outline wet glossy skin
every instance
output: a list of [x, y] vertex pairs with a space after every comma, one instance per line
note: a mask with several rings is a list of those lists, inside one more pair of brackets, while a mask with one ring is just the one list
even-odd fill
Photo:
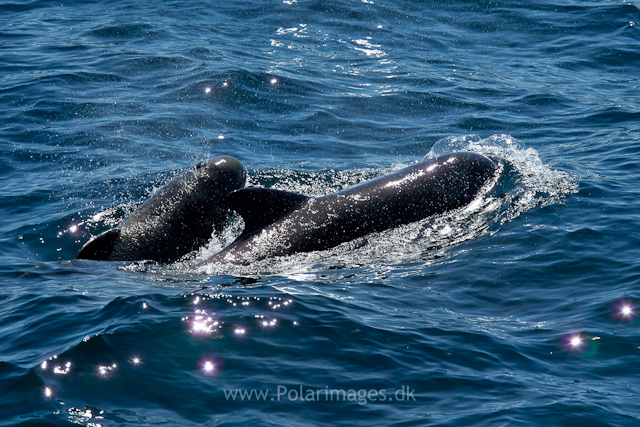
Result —
[[173, 262], [203, 245], [210, 239], [214, 228], [221, 228], [229, 213], [228, 208], [222, 204], [222, 200], [230, 192], [242, 187], [245, 181], [245, 171], [238, 160], [229, 156], [221, 156], [199, 164], [171, 181], [125, 220], [121, 225], [98, 236], [87, 243], [78, 254], [77, 258], [82, 259], [117, 261], [151, 260], [163, 263]]
[[[270, 257], [289, 255], [294, 253], [327, 249], [371, 233], [388, 229], [461, 207], [471, 202], [495, 172], [496, 166], [491, 160], [481, 155], [469, 153], [454, 153], [437, 159], [424, 161], [396, 172], [320, 198], [306, 200], [268, 225], [240, 236], [236, 241], [203, 264], [220, 263], [246, 264]], [[252, 206], [242, 206], [243, 212], [251, 212]], [[250, 196], [244, 203], [252, 203]]]

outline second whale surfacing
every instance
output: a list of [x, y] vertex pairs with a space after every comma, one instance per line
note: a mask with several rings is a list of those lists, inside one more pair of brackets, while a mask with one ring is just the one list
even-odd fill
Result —
[[246, 177], [245, 170], [237, 159], [230, 156], [220, 156], [198, 164], [169, 182], [140, 207], [128, 216], [122, 224], [101, 234], [87, 242], [80, 251], [76, 258], [83, 259], [114, 261], [127, 261], [150, 260], [162, 263], [168, 263], [176, 261], [207, 243], [210, 239], [214, 230], [221, 231], [229, 215], [229, 209], [221, 202], [230, 192], [244, 186]]
[[294, 193], [261, 188], [246, 188], [233, 191], [225, 199], [225, 204], [240, 214], [245, 222], [244, 231], [236, 240], [220, 252], [200, 263], [200, 266], [223, 264], [247, 265], [268, 258], [291, 255], [296, 253], [325, 250], [372, 233], [386, 230], [459, 208], [471, 203], [495, 175], [497, 166], [491, 159], [475, 153], [453, 153], [436, 159], [426, 160], [395, 172], [322, 197], [312, 198]]

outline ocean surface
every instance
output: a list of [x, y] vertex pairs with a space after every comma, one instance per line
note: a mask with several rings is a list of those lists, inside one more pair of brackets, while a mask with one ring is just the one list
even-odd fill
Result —
[[[0, 426], [629, 426], [640, 425], [640, 6], [636, 1], [609, 0], [467, 1], [370, 0], [199, 1], [80, 1], [13, 0], [0, 4]], [[148, 262], [102, 262], [73, 259], [87, 240], [116, 225], [163, 185], [198, 162], [219, 155], [234, 155], [247, 168], [249, 185], [295, 191], [312, 197], [326, 194], [454, 150], [486, 154], [501, 166], [494, 189], [463, 209], [365, 237], [325, 251], [268, 259], [249, 266], [196, 265], [221, 249], [243, 229], [239, 218], [188, 259], [167, 266]]]

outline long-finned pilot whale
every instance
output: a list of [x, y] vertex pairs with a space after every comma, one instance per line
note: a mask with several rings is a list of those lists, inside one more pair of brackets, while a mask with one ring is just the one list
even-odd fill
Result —
[[75, 258], [82, 259], [117, 261], [152, 260], [162, 263], [173, 262], [204, 245], [211, 237], [214, 230], [221, 230], [229, 214], [229, 209], [222, 202], [229, 193], [244, 186], [246, 177], [245, 170], [238, 160], [230, 156], [220, 156], [198, 164], [168, 183], [146, 202], [126, 218], [118, 227], [108, 230], [86, 243]]
[[[433, 159], [426, 160], [389, 174], [322, 197], [312, 198], [295, 193], [263, 188], [242, 188], [245, 178], [244, 171], [237, 160], [231, 157], [223, 157], [206, 162], [208, 172], [198, 178], [187, 174], [178, 177], [157, 193], [119, 227], [108, 231], [87, 243], [79, 253], [78, 258], [109, 260], [137, 260], [148, 259], [160, 262], [172, 262], [202, 245], [212, 233], [215, 224], [220, 226], [230, 210], [236, 211], [244, 219], [245, 229], [237, 239], [221, 251], [201, 263], [202, 265], [221, 264], [247, 265], [263, 259], [303, 252], [324, 250], [355, 239], [459, 208], [472, 202], [496, 173], [496, 164], [485, 156], [473, 153], [453, 153]], [[179, 189], [186, 183], [196, 190], [185, 192]], [[182, 202], [183, 194], [188, 194], [192, 201], [186, 204]], [[171, 225], [164, 224], [169, 217]]]

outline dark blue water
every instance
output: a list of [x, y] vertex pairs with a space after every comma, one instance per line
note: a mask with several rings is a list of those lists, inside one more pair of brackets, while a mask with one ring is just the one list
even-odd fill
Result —
[[[633, 1], [314, 1], [30, 1], [0, 2], [0, 426], [239, 425], [280, 426], [421, 426], [623, 426], [640, 425], [640, 306], [640, 29], [640, 11]], [[435, 155], [458, 150], [480, 152], [502, 164], [495, 191], [464, 209], [357, 240], [327, 251], [269, 260], [240, 269], [213, 265], [196, 271], [190, 261], [164, 266], [146, 262], [114, 263], [73, 260], [84, 241], [118, 223], [162, 185], [198, 161], [221, 154], [235, 155], [248, 168], [250, 184], [320, 196]], [[238, 221], [193, 257], [203, 260], [232, 240], [242, 226]]]

